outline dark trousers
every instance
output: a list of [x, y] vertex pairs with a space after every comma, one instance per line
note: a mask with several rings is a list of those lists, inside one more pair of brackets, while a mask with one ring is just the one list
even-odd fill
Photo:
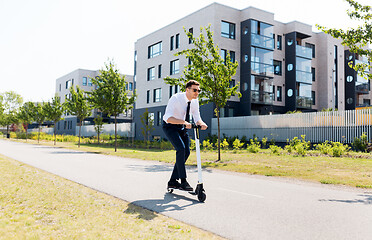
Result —
[[188, 158], [190, 154], [189, 141], [189, 136], [186, 129], [185, 129], [183, 125], [169, 124], [163, 121], [162, 127], [165, 134], [174, 147], [176, 151], [176, 161], [171, 177], [171, 179], [175, 179], [186, 178], [186, 174], [185, 163]]

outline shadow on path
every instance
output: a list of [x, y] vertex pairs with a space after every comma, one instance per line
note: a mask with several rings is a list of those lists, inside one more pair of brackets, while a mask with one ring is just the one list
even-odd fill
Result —
[[321, 199], [318, 201], [338, 202], [343, 203], [347, 203], [352, 204], [359, 203], [363, 204], [372, 205], [372, 194], [359, 194], [361, 195], [357, 195], [361, 198], [359, 199], [346, 200], [338, 199]]
[[[135, 201], [129, 204], [128, 208], [123, 212], [131, 214], [138, 214], [137, 218], [145, 219], [146, 220], [150, 220], [156, 217], [155, 213], [149, 214], [148, 212], [144, 212], [143, 208], [160, 213], [164, 212], [181, 211], [192, 205], [197, 204], [201, 204], [201, 202], [191, 198], [185, 196], [172, 193], [164, 193], [164, 199], [157, 199], [141, 200]], [[188, 202], [185, 204], [178, 204], [174, 202], [179, 200], [184, 200]]]

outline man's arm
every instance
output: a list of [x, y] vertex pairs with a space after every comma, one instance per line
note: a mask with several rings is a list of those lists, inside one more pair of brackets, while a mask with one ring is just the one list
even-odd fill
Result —
[[178, 119], [172, 116], [173, 117], [169, 117], [167, 120], [168, 123], [175, 124], [184, 124], [186, 128], [191, 129], [191, 125], [192, 127], [191, 123], [187, 122], [184, 120]]

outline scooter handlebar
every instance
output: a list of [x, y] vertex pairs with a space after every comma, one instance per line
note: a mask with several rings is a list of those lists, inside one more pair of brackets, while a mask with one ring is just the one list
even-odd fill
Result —
[[201, 129], [201, 126], [199, 125], [194, 124], [196, 123], [192, 123], [192, 127], [191, 128], [195, 129], [196, 128]]

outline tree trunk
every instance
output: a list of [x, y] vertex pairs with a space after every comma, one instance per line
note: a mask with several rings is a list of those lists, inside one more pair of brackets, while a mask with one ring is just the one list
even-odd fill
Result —
[[98, 140], [97, 138], [98, 142], [98, 146], [100, 143], [100, 131], [98, 131], [97, 136]]
[[117, 152], [117, 117], [115, 114], [115, 152]]
[[78, 146], [80, 149], [80, 144], [81, 132], [81, 128], [82, 122], [79, 118], [79, 123], [80, 121], [79, 126], [79, 139]]
[[39, 142], [41, 129], [41, 125], [39, 124], [38, 138], [38, 144]]
[[217, 110], [217, 111], [216, 115], [217, 113], [218, 130], [218, 137], [217, 141], [218, 145], [218, 160], [216, 161], [220, 161], [221, 160], [220, 145], [220, 121], [219, 110]]
[[26, 129], [25, 127], [26, 133], [26, 141], [27, 143], [28, 135], [28, 124], [26, 122]]
[[56, 123], [54, 120], [54, 145], [56, 145]]

